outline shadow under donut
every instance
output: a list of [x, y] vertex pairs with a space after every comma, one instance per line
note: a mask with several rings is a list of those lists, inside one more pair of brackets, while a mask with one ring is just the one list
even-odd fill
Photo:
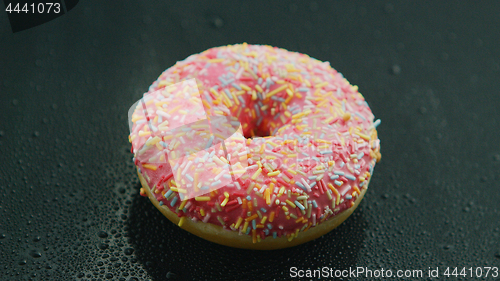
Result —
[[[363, 217], [363, 209], [361, 205], [345, 222], [329, 233], [313, 241], [294, 247], [285, 249], [268, 251], [260, 251], [237, 249], [212, 243], [187, 232], [172, 223], [157, 210], [147, 198], [139, 196], [138, 191], [133, 198], [129, 217], [126, 222], [130, 245], [134, 248], [138, 260], [155, 280], [289, 280], [291, 267], [304, 270], [313, 270], [325, 267], [342, 270], [356, 265], [357, 256], [365, 238], [366, 221]], [[141, 187], [137, 184], [136, 191]]]

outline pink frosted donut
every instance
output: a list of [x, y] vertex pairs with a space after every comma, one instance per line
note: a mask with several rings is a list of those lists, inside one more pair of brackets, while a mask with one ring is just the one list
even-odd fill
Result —
[[170, 220], [189, 232], [213, 242], [234, 247], [254, 249], [274, 249], [294, 246], [316, 238], [330, 231], [344, 221], [355, 209], [365, 194], [375, 165], [381, 159], [380, 144], [376, 129], [381, 120], [374, 121], [374, 116], [357, 87], [352, 85], [326, 62], [321, 62], [306, 55], [270, 46], [244, 44], [213, 48], [191, 56], [163, 72], [129, 113], [131, 133], [129, 138], [142, 187], [141, 195], [148, 196], [154, 205]]

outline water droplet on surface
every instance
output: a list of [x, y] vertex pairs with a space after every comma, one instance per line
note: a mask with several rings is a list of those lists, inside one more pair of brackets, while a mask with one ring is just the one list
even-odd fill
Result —
[[32, 256], [34, 258], [39, 258], [43, 255], [41, 253], [35, 250], [31, 250], [33, 251], [30, 251], [30, 256]]
[[132, 255], [134, 253], [134, 249], [130, 248], [126, 248], [124, 251], [125, 255]]
[[98, 237], [103, 238], [107, 238], [108, 236], [108, 234], [104, 231], [100, 231], [97, 233]]
[[169, 271], [168, 273], [167, 271], [166, 278], [169, 279], [173, 279], [177, 277], [177, 274], [174, 273]]
[[392, 73], [392, 74], [397, 75], [399, 75], [401, 72], [401, 67], [399, 65], [395, 64], [396, 65], [393, 65], [391, 69]]
[[209, 18], [209, 22], [211, 25], [211, 26], [215, 28], [219, 28], [223, 27], [224, 23], [223, 19], [221, 17], [217, 16], [213, 16]]

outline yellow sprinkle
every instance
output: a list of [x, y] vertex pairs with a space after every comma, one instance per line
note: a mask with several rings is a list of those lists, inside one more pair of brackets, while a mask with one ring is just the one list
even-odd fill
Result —
[[146, 145], [149, 146], [155, 145], [161, 141], [161, 139], [157, 136], [156, 136], [150, 140], [146, 142]]
[[203, 208], [201, 208], [200, 211], [201, 216], [205, 216], [205, 212]]
[[143, 116], [136, 115], [132, 115], [134, 116], [132, 117], [131, 122], [135, 123], [137, 121], [143, 119]]
[[187, 190], [185, 189], [177, 188], [179, 193], [187, 193]]
[[262, 170], [262, 168], [260, 168], [252, 175], [251, 179], [254, 180], [261, 174]]
[[257, 90], [258, 91], [262, 93], [263, 91], [263, 89], [259, 86], [261, 85], [256, 84], [255, 87]]
[[291, 206], [292, 208], [296, 208], [296, 205], [294, 203], [287, 199], [285, 202]]
[[267, 218], [267, 216], [264, 216], [261, 221], [260, 223], [263, 224], [266, 222]]
[[212, 158], [214, 161], [215, 162], [220, 165], [222, 166], [226, 164], [225, 162], [224, 162], [216, 156], [214, 155]]
[[220, 207], [224, 207], [227, 203], [229, 200], [229, 199], [227, 196], [220, 205], [222, 206]]
[[182, 105], [179, 105], [171, 109], [168, 113], [172, 113], [176, 111], [180, 108], [181, 108]]
[[354, 133], [367, 141], [371, 140], [369, 139], [371, 138], [367, 135], [359, 132], [356, 132]]
[[263, 165], [268, 171], [273, 172], [273, 170], [269, 164], [268, 163], [264, 163]]
[[157, 166], [149, 164], [144, 164], [143, 167], [149, 169], [153, 170], [157, 170]]
[[327, 83], [326, 81], [315, 85], [315, 88], [321, 88], [327, 85], [328, 85], [328, 81]]
[[282, 210], [285, 212], [288, 212], [288, 208], [286, 206], [282, 206]]
[[235, 228], [238, 229], [241, 224], [243, 220], [243, 218], [241, 217], [239, 217], [236, 224], [235, 223]]
[[257, 95], [255, 91], [253, 91], [251, 92], [252, 96], [252, 100], [256, 100], [257, 99]]
[[181, 217], [179, 221], [178, 226], [181, 227], [184, 223], [186, 219], [186, 217]]
[[210, 197], [208, 196], [199, 196], [194, 198], [196, 199], [194, 200], [199, 201], [210, 201]]
[[251, 91], [251, 88], [246, 85], [241, 83], [240, 86], [241, 88], [247, 91]]
[[323, 121], [325, 124], [328, 124], [335, 119], [333, 116]]
[[230, 171], [230, 174], [234, 174], [232, 175], [237, 174], [243, 174], [247, 171], [245, 170], [233, 170], [235, 171]]
[[222, 58], [219, 58], [215, 59], [210, 59], [206, 62], [211, 63], [215, 63], [222, 62], [225, 60]]
[[288, 84], [285, 84], [281, 86], [282, 87], [277, 88], [270, 92], [266, 94], [267, 99], [268, 98], [287, 88], [288, 86]]
[[227, 101], [228, 103], [232, 105], [231, 101], [225, 92], [226, 91], [221, 91], [221, 92], [223, 96]]
[[274, 147], [275, 147], [279, 146], [275, 143], [271, 141], [266, 141], [266, 143], [268, 143]]
[[244, 233], [246, 233], [249, 222], [247, 221], [245, 221], [242, 231]]
[[[232, 96], [233, 96], [235, 101], [238, 106], [240, 103], [238, 99], [236, 94], [234, 93], [236, 92], [231, 92]], [[240, 114], [236, 115], [239, 116], [239, 115]]]
[[297, 119], [303, 116], [304, 114], [304, 112], [302, 112], [292, 115], [292, 119]]
[[[163, 149], [163, 147], [158, 143], [155, 144], [155, 145], [159, 151], [162, 151]], [[160, 155], [163, 156], [164, 156], [164, 154]]]
[[289, 169], [287, 171], [295, 175], [297, 174], [297, 172], [293, 170]]
[[260, 148], [260, 149], [259, 153], [262, 154], [264, 153], [265, 148], [265, 144], [262, 144]]
[[282, 196], [285, 191], [285, 188], [286, 187], [282, 186], [279, 191], [278, 196], [278, 197]]
[[271, 172], [267, 174], [269, 177], [274, 176], [276, 176], [280, 174], [280, 172], [278, 169], [277, 171]]
[[148, 136], [152, 133], [150, 132], [139, 131], [139, 136], [141, 137], [146, 136]]
[[184, 209], [185, 205], [187, 204], [188, 200], [184, 200], [183, 202], [182, 200], [181, 206], [180, 204], [179, 209], [182, 209], [180, 210]]

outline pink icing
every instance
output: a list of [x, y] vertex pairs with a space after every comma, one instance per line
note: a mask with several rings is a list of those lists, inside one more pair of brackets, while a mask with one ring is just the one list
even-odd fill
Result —
[[[182, 115], [176, 107], [193, 112], [194, 103], [189, 103], [180, 89], [167, 93], [163, 88], [196, 77], [201, 98], [211, 107], [203, 106], [206, 114], [184, 116], [183, 124], [203, 120], [206, 116], [231, 115], [241, 122], [243, 135], [247, 137], [270, 134], [270, 138], [234, 139], [226, 152], [235, 156], [227, 161], [231, 165], [238, 164], [244, 171], [226, 182], [237, 180], [235, 184], [227, 184], [207, 194], [199, 190], [196, 198], [187, 199], [183, 204], [178, 192], [181, 182], [174, 184], [171, 165], [166, 161], [153, 161], [139, 152], [156, 133], [142, 125], [150, 121], [158, 125], [157, 107], [148, 113], [149, 121], [144, 123], [146, 117], [139, 106], [132, 118], [134, 122], [131, 134], [135, 162], [159, 202], [179, 216], [222, 226], [229, 230], [247, 233], [257, 242], [268, 236], [280, 237], [285, 234], [291, 240], [300, 231], [305, 231], [351, 207], [362, 189], [366, 187], [376, 162], [380, 157], [378, 140], [372, 114], [362, 95], [327, 62], [320, 62], [305, 55], [267, 46], [241, 44], [216, 48], [191, 56], [163, 72], [145, 95], [151, 101], [146, 110], [167, 99], [165, 111], [171, 113], [161, 115], [161, 120], [169, 124], [163, 128], [170, 130], [180, 126]], [[193, 164], [185, 170], [191, 178], [197, 173], [196, 182], [209, 186], [222, 168], [222, 164], [210, 164], [211, 171], [195, 159], [212, 152], [217, 157], [226, 156], [218, 145], [191, 157]], [[185, 137], [185, 147], [192, 147], [208, 140], [208, 134], [203, 134], [198, 138]], [[166, 146], [169, 140], [162, 140]]]

